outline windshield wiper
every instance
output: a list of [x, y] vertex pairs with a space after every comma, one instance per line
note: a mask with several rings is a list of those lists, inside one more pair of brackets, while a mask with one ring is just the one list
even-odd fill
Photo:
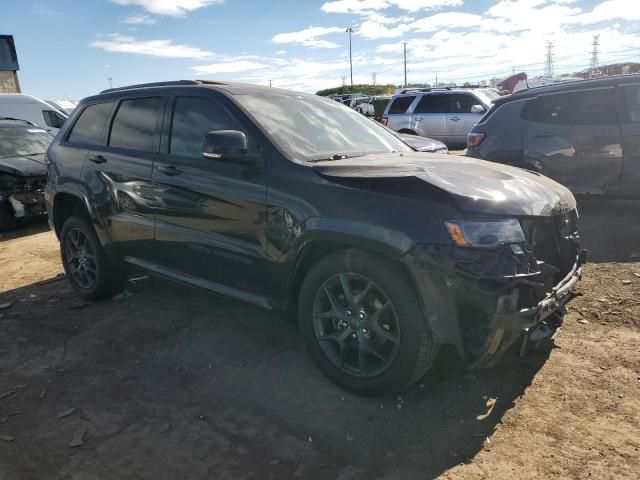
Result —
[[362, 156], [364, 155], [353, 155], [339, 154], [335, 154], [328, 157], [318, 159], [308, 160], [311, 162], [332, 161], [337, 160], [341, 160], [358, 157]]

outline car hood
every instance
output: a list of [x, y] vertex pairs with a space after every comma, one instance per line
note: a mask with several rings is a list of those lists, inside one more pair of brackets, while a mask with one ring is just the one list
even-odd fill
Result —
[[0, 172], [5, 172], [18, 175], [29, 176], [41, 176], [46, 175], [47, 168], [44, 159], [44, 154], [39, 154], [26, 157], [24, 156], [20, 156], [0, 158]]
[[390, 154], [368, 155], [349, 159], [318, 162], [313, 165], [316, 172], [325, 177], [360, 178], [398, 178], [415, 177], [451, 194], [461, 210], [477, 213], [508, 215], [547, 216], [563, 213], [576, 207], [575, 199], [569, 190], [551, 179], [523, 169], [461, 156], [424, 153], [392, 153]]
[[417, 136], [419, 135], [403, 134], [399, 134], [401, 140], [408, 144], [413, 148], [421, 152], [435, 152], [436, 150], [447, 149], [446, 145], [439, 141], [425, 137]]

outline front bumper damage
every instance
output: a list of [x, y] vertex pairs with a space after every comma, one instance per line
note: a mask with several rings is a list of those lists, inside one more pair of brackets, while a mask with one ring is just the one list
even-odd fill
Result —
[[576, 242], [572, 261], [565, 261], [561, 269], [537, 259], [525, 244], [517, 255], [508, 245], [494, 252], [464, 250], [448, 246], [417, 246], [404, 259], [415, 281], [437, 343], [454, 345], [462, 357], [470, 363], [471, 368], [485, 368], [493, 366], [519, 339], [523, 337], [523, 352], [526, 340], [538, 341], [554, 334], [564, 319], [566, 303], [571, 300], [587, 259], [587, 251], [578, 249]]
[[38, 176], [39, 177], [15, 177], [15, 179], [10, 185], [4, 185], [5, 188], [0, 188], [0, 204], [6, 204], [6, 207], [10, 208], [15, 218], [20, 219], [34, 216], [45, 215], [47, 212], [44, 199], [44, 190], [47, 178]]
[[570, 272], [556, 285], [534, 306], [527, 308], [517, 308], [520, 289], [515, 288], [509, 295], [499, 296], [496, 311], [492, 316], [489, 328], [490, 332], [486, 339], [480, 356], [473, 361], [471, 368], [477, 368], [490, 367], [496, 364], [502, 356], [518, 339], [524, 331], [523, 347], [534, 332], [538, 332], [533, 338], [538, 340], [553, 334], [562, 323], [566, 311], [565, 304], [573, 298], [575, 289], [582, 275], [582, 268], [587, 260], [587, 250], [582, 250], [578, 255]]

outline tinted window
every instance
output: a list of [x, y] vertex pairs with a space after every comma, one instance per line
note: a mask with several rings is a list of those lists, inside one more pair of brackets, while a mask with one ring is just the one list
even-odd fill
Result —
[[65, 118], [57, 112], [52, 110], [43, 110], [43, 116], [46, 124], [50, 127], [57, 128], [61, 128], [64, 123]]
[[114, 147], [150, 152], [155, 150], [154, 142], [158, 125], [164, 109], [165, 100], [161, 97], [153, 97], [149, 98], [129, 99], [121, 102], [112, 124], [109, 140], [109, 145]]
[[624, 107], [621, 113], [622, 121], [631, 122], [640, 122], [640, 85], [629, 85], [620, 87]]
[[577, 92], [563, 93], [543, 96], [536, 99], [536, 105], [533, 114], [535, 121], [551, 124], [601, 125], [617, 123], [614, 90], [610, 89], [600, 89], [596, 90], [586, 90]]
[[447, 96], [443, 95], [424, 95], [416, 107], [415, 112], [418, 113], [446, 113], [448, 109], [448, 103]]
[[113, 105], [113, 102], [107, 102], [88, 106], [81, 114], [69, 134], [68, 141], [89, 144], [103, 144], [101, 136], [103, 129]]
[[449, 113], [471, 113], [471, 106], [481, 104], [481, 102], [474, 97], [470, 95], [464, 94], [452, 94], [447, 96], [449, 103]]
[[399, 97], [392, 101], [392, 103], [389, 108], [388, 114], [401, 114], [405, 113], [415, 98], [415, 96], [407, 96], [403, 97]]
[[236, 120], [219, 104], [212, 100], [195, 97], [177, 97], [172, 123], [170, 145], [170, 153], [174, 154], [200, 158], [202, 154], [202, 143], [207, 132], [218, 130], [241, 130]]

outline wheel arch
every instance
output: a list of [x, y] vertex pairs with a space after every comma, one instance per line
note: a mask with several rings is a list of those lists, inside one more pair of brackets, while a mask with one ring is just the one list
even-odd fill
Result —
[[289, 276], [288, 284], [287, 305], [290, 311], [294, 312], [297, 307], [297, 300], [301, 285], [310, 269], [323, 258], [329, 255], [342, 250], [356, 249], [374, 255], [382, 256], [389, 260], [396, 261], [410, 274], [404, 263], [399, 260], [416, 244], [402, 233], [376, 226], [341, 220], [331, 219], [315, 219], [308, 222], [305, 235], [297, 252], [292, 270]]

